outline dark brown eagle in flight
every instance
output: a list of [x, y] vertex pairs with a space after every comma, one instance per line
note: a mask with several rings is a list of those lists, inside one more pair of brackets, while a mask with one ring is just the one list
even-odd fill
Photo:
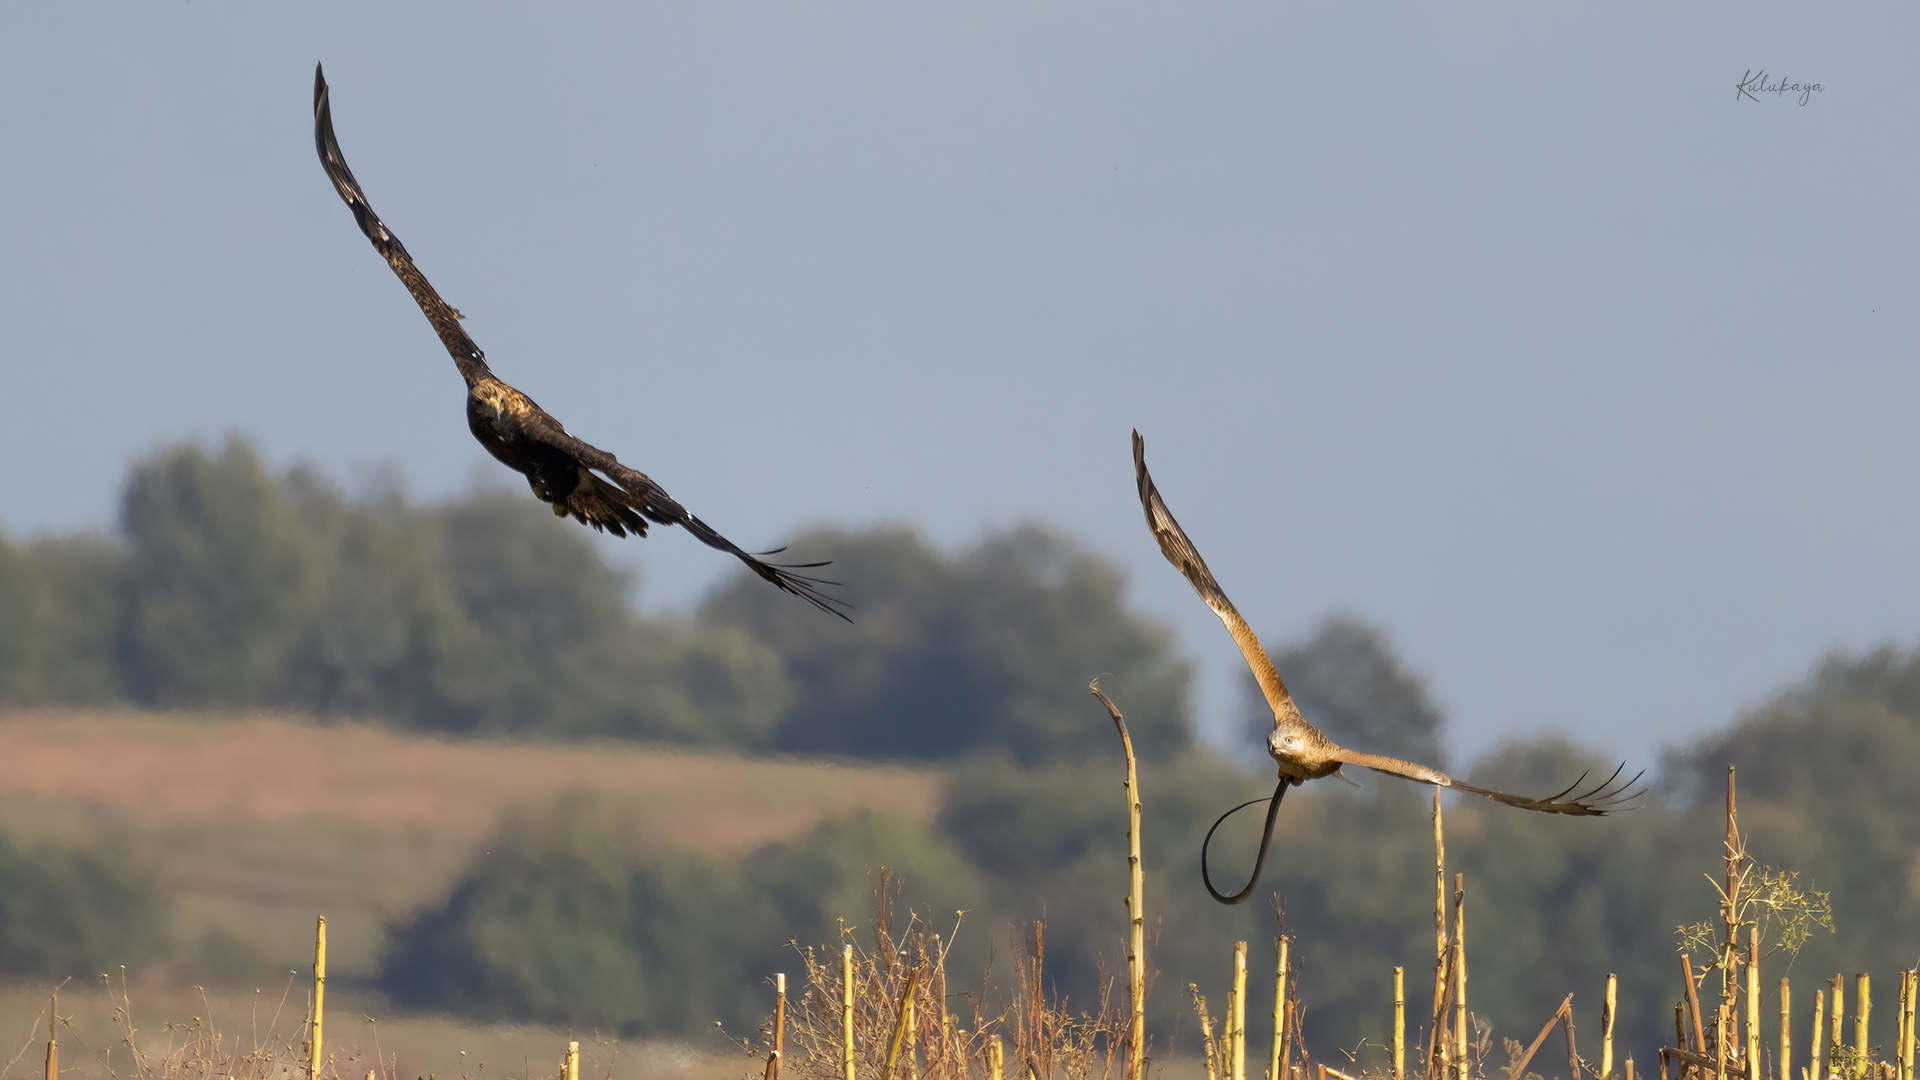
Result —
[[[1225, 624], [1258, 682], [1275, 720], [1266, 748], [1278, 765], [1279, 781], [1272, 796], [1253, 878], [1242, 892], [1229, 896], [1216, 891], [1207, 877], [1204, 845], [1202, 856], [1203, 879], [1211, 896], [1224, 903], [1240, 903], [1251, 893], [1263, 865], [1277, 809], [1288, 787], [1339, 773], [1343, 765], [1361, 766], [1386, 774], [1484, 796], [1517, 808], [1550, 813], [1592, 816], [1603, 815], [1636, 795], [1627, 791], [1640, 777], [1615, 785], [1624, 765], [1605, 782], [1582, 794], [1570, 794], [1585, 781], [1585, 776], [1561, 793], [1541, 798], [1519, 796], [1474, 786], [1418, 763], [1340, 747], [1302, 716], [1260, 642], [1210, 572], [1196, 548], [1167, 508], [1146, 467], [1143, 437], [1135, 429], [1132, 440], [1138, 494], [1150, 529], [1164, 556], [1181, 571], [1198, 594]], [[1256, 799], [1234, 810], [1260, 802]]]
[[647, 476], [571, 434], [533, 400], [493, 375], [481, 350], [460, 326], [461, 314], [442, 299], [418, 269], [405, 248], [376, 215], [340, 152], [331, 120], [328, 85], [318, 64], [314, 88], [314, 133], [321, 164], [362, 231], [406, 287], [453, 358], [467, 386], [467, 419], [472, 434], [493, 457], [526, 476], [534, 495], [551, 505], [556, 516], [567, 516], [618, 536], [647, 534], [648, 522], [681, 526], [706, 545], [736, 556], [764, 580], [843, 620], [846, 602], [822, 593], [818, 587], [835, 583], [793, 571], [820, 567], [827, 563], [770, 564], [743, 550], [690, 513]]

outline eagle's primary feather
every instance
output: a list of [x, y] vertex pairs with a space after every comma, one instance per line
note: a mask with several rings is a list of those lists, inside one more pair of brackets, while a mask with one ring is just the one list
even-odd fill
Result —
[[552, 506], [554, 512], [619, 536], [646, 534], [649, 522], [681, 526], [706, 545], [738, 557], [761, 578], [844, 620], [846, 602], [821, 592], [819, 587], [836, 583], [795, 571], [827, 565], [823, 563], [783, 564], [766, 562], [738, 547], [689, 512], [646, 475], [623, 465], [612, 455], [577, 438], [527, 396], [493, 375], [481, 350], [460, 325], [461, 314], [443, 300], [414, 263], [404, 245], [378, 217], [346, 163], [337, 142], [330, 114], [329, 86], [317, 64], [314, 88], [314, 137], [323, 168], [361, 230], [407, 288], [452, 357], [468, 387], [467, 414], [470, 431], [492, 456], [526, 476], [535, 495]]

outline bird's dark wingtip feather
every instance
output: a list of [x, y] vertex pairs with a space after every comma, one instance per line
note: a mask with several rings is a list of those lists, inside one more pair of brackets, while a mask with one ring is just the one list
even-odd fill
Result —
[[799, 597], [818, 609], [851, 624], [852, 618], [841, 609], [853, 610], [855, 606], [849, 602], [820, 592], [818, 586], [825, 585], [837, 586], [841, 583], [788, 572], [784, 568], [768, 564], [762, 564], [768, 572], [764, 576], [782, 590]]
[[1542, 812], [1586, 816], [1600, 816], [1621, 810], [1635, 808], [1627, 804], [1645, 794], [1647, 788], [1634, 789], [1644, 775], [1644, 770], [1622, 784], [1617, 781], [1625, 766], [1624, 761], [1605, 781], [1580, 794], [1572, 794], [1584, 784], [1588, 773], [1584, 773], [1575, 784], [1552, 796], [1537, 798], [1509, 794], [1455, 780], [1449, 786], [1458, 790], [1491, 798], [1506, 805]]

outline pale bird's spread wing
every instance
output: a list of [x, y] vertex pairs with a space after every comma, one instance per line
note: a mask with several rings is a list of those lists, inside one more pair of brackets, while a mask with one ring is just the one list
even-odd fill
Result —
[[440, 297], [413, 262], [403, 244], [390, 232], [371, 207], [343, 157], [336, 138], [330, 115], [329, 90], [321, 66], [317, 64], [314, 91], [314, 132], [317, 150], [329, 179], [352, 212], [359, 227], [409, 291], [469, 383], [489, 372], [483, 353], [459, 324], [460, 314]]
[[1419, 782], [1429, 783], [1490, 798], [1505, 805], [1540, 812], [1584, 816], [1599, 816], [1621, 808], [1640, 793], [1631, 790], [1643, 774], [1637, 775], [1623, 783], [1617, 783], [1624, 763], [1604, 782], [1583, 793], [1574, 794], [1586, 781], [1586, 773], [1562, 792], [1539, 798], [1515, 795], [1465, 783], [1429, 767], [1400, 759], [1335, 747], [1331, 755], [1338, 761]]
[[1218, 615], [1235, 641], [1256, 678], [1279, 726], [1283, 722], [1304, 723], [1276, 669], [1255, 635], [1209, 571], [1198, 551], [1171, 513], [1154, 485], [1145, 463], [1143, 437], [1135, 429], [1132, 438], [1138, 492], [1149, 528], [1165, 557], [1181, 571], [1204, 602]]

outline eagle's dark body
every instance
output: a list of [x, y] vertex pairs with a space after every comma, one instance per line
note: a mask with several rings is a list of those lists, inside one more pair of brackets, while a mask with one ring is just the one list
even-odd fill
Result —
[[844, 602], [819, 592], [819, 586], [833, 583], [793, 571], [826, 564], [789, 565], [766, 563], [733, 544], [684, 508], [646, 475], [623, 465], [612, 455], [579, 439], [524, 394], [494, 376], [482, 352], [460, 325], [461, 314], [438, 296], [401, 243], [375, 214], [341, 154], [331, 121], [328, 85], [317, 65], [314, 92], [315, 141], [323, 167], [364, 234], [404, 284], [455, 361], [467, 387], [466, 411], [470, 432], [493, 457], [526, 476], [534, 495], [551, 505], [555, 513], [619, 536], [646, 534], [649, 522], [681, 526], [707, 545], [736, 556], [763, 579], [842, 619]]

